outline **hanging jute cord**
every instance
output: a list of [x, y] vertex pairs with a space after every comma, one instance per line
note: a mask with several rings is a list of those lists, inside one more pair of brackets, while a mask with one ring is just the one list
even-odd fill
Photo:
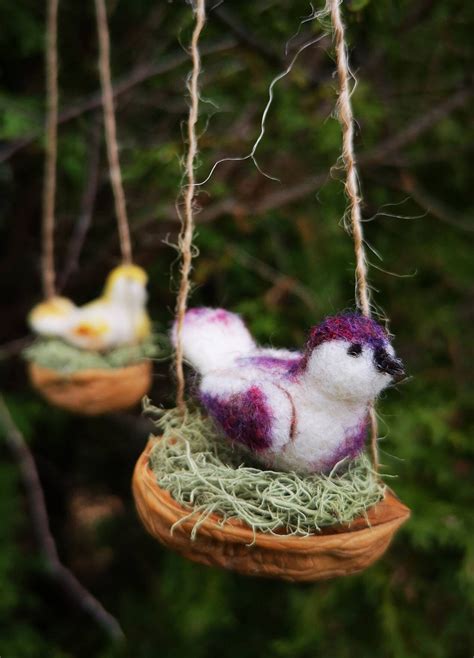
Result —
[[114, 199], [122, 257], [124, 263], [132, 263], [132, 254], [130, 233], [127, 215], [125, 196], [123, 188], [116, 129], [114, 102], [111, 79], [110, 60], [110, 41], [105, 4], [104, 0], [95, 0], [97, 27], [99, 47], [99, 69], [101, 84], [105, 134], [109, 166], [109, 173]]
[[192, 64], [192, 70], [188, 85], [190, 98], [190, 102], [187, 126], [187, 133], [188, 147], [185, 166], [184, 209], [181, 219], [182, 225], [179, 240], [179, 247], [181, 258], [181, 276], [176, 305], [176, 343], [175, 364], [177, 384], [177, 396], [176, 400], [178, 409], [183, 412], [185, 408], [184, 394], [185, 390], [185, 383], [183, 363], [182, 327], [186, 310], [190, 287], [190, 278], [192, 259], [192, 243], [194, 231], [194, 213], [193, 204], [195, 192], [195, 181], [194, 170], [198, 149], [196, 126], [198, 118], [199, 98], [199, 77], [201, 69], [200, 55], [198, 46], [201, 33], [205, 23], [205, 0], [197, 0], [194, 6], [195, 22], [190, 49]]
[[43, 198], [42, 247], [42, 268], [43, 290], [45, 298], [52, 298], [55, 294], [54, 241], [55, 202], [56, 186], [57, 134], [58, 100], [58, 68], [57, 45], [57, 30], [58, 0], [48, 0], [47, 9], [46, 54], [45, 60], [46, 75], [47, 109], [45, 127], [46, 147]]
[[[361, 200], [354, 147], [354, 120], [351, 101], [351, 75], [348, 58], [344, 24], [342, 20], [340, 7], [342, 0], [328, 0], [324, 14], [330, 13], [335, 43], [339, 93], [337, 107], [338, 116], [342, 127], [342, 159], [346, 173], [345, 188], [349, 203], [350, 231], [353, 237], [356, 263], [355, 273], [356, 281], [356, 303], [363, 315], [370, 318], [370, 291], [367, 278], [367, 264], [364, 245], [361, 215]], [[184, 397], [185, 385], [183, 365], [182, 329], [190, 287], [190, 276], [192, 257], [192, 242], [194, 229], [193, 203], [195, 192], [194, 168], [197, 152], [196, 124], [198, 119], [200, 59], [198, 46], [199, 38], [205, 22], [205, 0], [197, 0], [194, 9], [196, 20], [191, 42], [192, 73], [189, 84], [190, 102], [188, 121], [188, 147], [185, 170], [186, 184], [184, 195], [184, 213], [182, 219], [182, 228], [179, 239], [179, 246], [182, 260], [181, 269], [181, 278], [176, 307], [176, 353], [175, 360], [177, 384], [177, 406], [182, 412], [185, 407]], [[377, 443], [378, 431], [375, 410], [370, 408], [372, 458], [375, 470], [379, 467]]]
[[[339, 86], [337, 109], [338, 117], [342, 127], [342, 159], [346, 173], [345, 188], [349, 204], [350, 230], [353, 238], [356, 263], [355, 271], [356, 287], [356, 301], [357, 305], [364, 316], [370, 317], [371, 313], [370, 298], [370, 291], [367, 279], [367, 264], [363, 239], [363, 234], [361, 216], [361, 199], [354, 147], [354, 120], [351, 101], [351, 75], [348, 58], [344, 24], [342, 20], [340, 7], [342, 0], [329, 0], [329, 4], [335, 44], [337, 70]], [[371, 448], [374, 467], [377, 471], [379, 465], [377, 443], [378, 433], [377, 420], [375, 411], [372, 406], [370, 410], [371, 432]]]

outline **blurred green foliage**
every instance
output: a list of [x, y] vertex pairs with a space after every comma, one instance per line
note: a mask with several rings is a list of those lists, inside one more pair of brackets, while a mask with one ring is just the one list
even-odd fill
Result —
[[[376, 253], [369, 251], [375, 300], [390, 317], [398, 348], [413, 379], [381, 400], [383, 472], [397, 476], [392, 485], [414, 513], [385, 558], [364, 574], [321, 584], [300, 586], [249, 579], [191, 564], [164, 550], [145, 534], [134, 511], [129, 485], [133, 466], [145, 443], [148, 426], [132, 413], [91, 420], [69, 416], [37, 400], [28, 385], [14, 341], [26, 334], [25, 314], [40, 297], [39, 258], [42, 163], [44, 6], [32, 0], [0, 1], [1, 92], [0, 97], [0, 374], [9, 405], [35, 454], [61, 558], [120, 621], [129, 640], [126, 648], [115, 647], [51, 582], [37, 554], [16, 466], [2, 443], [0, 449], [0, 655], [18, 658], [90, 656], [117, 658], [234, 656], [408, 658], [462, 658], [473, 654], [474, 567], [472, 345], [474, 319], [472, 162], [474, 135], [472, 117], [474, 5], [456, 0], [350, 1], [346, 10], [352, 64], [359, 81], [353, 100], [360, 128], [357, 139], [365, 201], [366, 239]], [[222, 305], [243, 313], [259, 340], [289, 347], [301, 345], [308, 327], [325, 314], [353, 306], [353, 258], [351, 242], [341, 226], [344, 198], [338, 172], [329, 173], [340, 152], [340, 130], [333, 117], [335, 79], [327, 41], [302, 53], [291, 74], [277, 85], [263, 140], [257, 152], [260, 167], [281, 182], [262, 177], [250, 160], [222, 163], [198, 197], [203, 209], [198, 218], [193, 304]], [[117, 101], [118, 133], [137, 262], [149, 269], [151, 312], [162, 330], [170, 324], [177, 280], [176, 252], [166, 244], [176, 242], [175, 196], [181, 179], [182, 127], [187, 108], [184, 91], [188, 66], [181, 44], [189, 41], [191, 9], [184, 1], [116, 0], [109, 3], [114, 79], [124, 83]], [[199, 180], [203, 180], [217, 158], [247, 155], [258, 134], [269, 83], [303, 42], [319, 30], [311, 21], [285, 46], [311, 8], [306, 2], [211, 3], [203, 43], [203, 91]], [[61, 113], [76, 112], [60, 125], [56, 256], [62, 272], [88, 177], [98, 83], [93, 3], [60, 2]], [[80, 302], [95, 296], [119, 254], [103, 143], [93, 219], [77, 268], [69, 277], [64, 292]], [[173, 386], [166, 366], [158, 365], [152, 398], [157, 403], [172, 404]], [[137, 69], [145, 74], [139, 84], [133, 76]], [[154, 65], [167, 70], [146, 76]]]

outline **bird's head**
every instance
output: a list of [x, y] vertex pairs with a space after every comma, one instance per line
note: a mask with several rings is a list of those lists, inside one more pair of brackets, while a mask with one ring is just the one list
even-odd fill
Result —
[[146, 286], [148, 279], [146, 272], [140, 267], [136, 265], [129, 264], [127, 265], [121, 265], [112, 270], [108, 276], [103, 295], [106, 299], [126, 305], [133, 306], [144, 306], [147, 299]]
[[356, 314], [346, 314], [326, 318], [323, 322], [311, 330], [301, 366], [313, 382], [329, 397], [357, 402], [370, 402], [387, 386], [404, 378], [405, 374], [402, 362], [396, 356], [386, 331], [372, 319]]

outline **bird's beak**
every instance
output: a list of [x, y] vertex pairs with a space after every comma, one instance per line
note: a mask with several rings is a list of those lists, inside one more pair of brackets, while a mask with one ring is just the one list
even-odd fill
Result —
[[394, 382], [400, 382], [406, 376], [403, 364], [401, 360], [390, 355], [388, 353], [384, 348], [377, 348], [374, 353], [374, 359], [376, 367], [378, 371], [387, 374], [391, 376]]

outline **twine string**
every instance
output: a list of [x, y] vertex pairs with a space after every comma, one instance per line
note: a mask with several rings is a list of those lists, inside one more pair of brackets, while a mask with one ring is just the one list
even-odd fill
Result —
[[199, 39], [206, 20], [205, 11], [205, 0], [196, 0], [193, 10], [195, 17], [195, 24], [191, 40], [190, 50], [192, 65], [191, 75], [188, 84], [190, 100], [187, 128], [187, 136], [188, 146], [185, 164], [184, 210], [181, 219], [181, 230], [178, 241], [181, 258], [181, 275], [176, 306], [176, 341], [175, 364], [177, 387], [176, 401], [178, 410], [182, 413], [186, 410], [184, 398], [185, 386], [183, 359], [182, 330], [190, 288], [190, 277], [193, 253], [194, 215], [193, 203], [196, 189], [194, 170], [198, 149], [198, 142], [196, 132], [199, 104], [199, 78], [201, 70], [201, 64], [199, 48]]
[[[354, 120], [351, 101], [351, 75], [348, 58], [344, 24], [342, 20], [340, 6], [342, 0], [328, 0], [328, 7], [330, 12], [334, 35], [339, 91], [337, 110], [342, 129], [342, 159], [346, 173], [345, 188], [349, 203], [350, 229], [353, 237], [356, 262], [355, 274], [356, 280], [356, 303], [362, 314], [367, 317], [371, 316], [370, 293], [361, 217], [361, 199], [354, 147]], [[194, 168], [198, 150], [196, 127], [198, 116], [199, 94], [199, 77], [201, 70], [200, 55], [198, 46], [201, 33], [205, 23], [205, 0], [197, 0], [194, 7], [195, 25], [191, 41], [192, 70], [189, 84], [190, 104], [187, 127], [188, 145], [185, 169], [184, 212], [181, 220], [182, 224], [179, 240], [179, 247], [182, 260], [181, 265], [181, 277], [176, 306], [176, 347], [175, 362], [177, 385], [177, 407], [182, 413], [185, 409], [184, 395], [185, 385], [183, 363], [182, 329], [190, 288], [190, 276], [192, 260], [192, 243], [194, 231], [194, 220], [193, 203], [195, 192]], [[377, 443], [378, 431], [375, 411], [372, 407], [370, 411], [372, 460], [376, 471], [379, 466]]]
[[104, 0], [95, 0], [96, 17], [99, 48], [99, 56], [98, 65], [100, 76], [105, 134], [109, 167], [109, 175], [113, 193], [123, 263], [132, 263], [132, 252], [129, 226], [119, 158], [113, 92], [111, 78], [110, 55], [110, 40], [106, 9]]
[[49, 299], [55, 295], [54, 233], [57, 154], [58, 85], [57, 27], [58, 5], [58, 0], [48, 0], [47, 7], [46, 49], [45, 58], [47, 106], [45, 128], [45, 170], [43, 188], [42, 228], [42, 271], [43, 291], [45, 298]]
[[[329, 0], [329, 6], [334, 37], [339, 88], [337, 107], [337, 113], [342, 129], [342, 159], [346, 175], [345, 182], [345, 190], [349, 204], [348, 213], [350, 220], [350, 232], [353, 238], [356, 264], [355, 271], [355, 279], [356, 303], [363, 316], [371, 317], [370, 292], [366, 257], [363, 239], [363, 233], [361, 217], [361, 198], [354, 146], [354, 119], [351, 100], [352, 91], [350, 81], [352, 76], [349, 65], [345, 29], [341, 14], [341, 0]], [[379, 466], [379, 460], [377, 443], [378, 431], [376, 414], [372, 405], [369, 412], [371, 431], [371, 451], [374, 468], [377, 472]]]

